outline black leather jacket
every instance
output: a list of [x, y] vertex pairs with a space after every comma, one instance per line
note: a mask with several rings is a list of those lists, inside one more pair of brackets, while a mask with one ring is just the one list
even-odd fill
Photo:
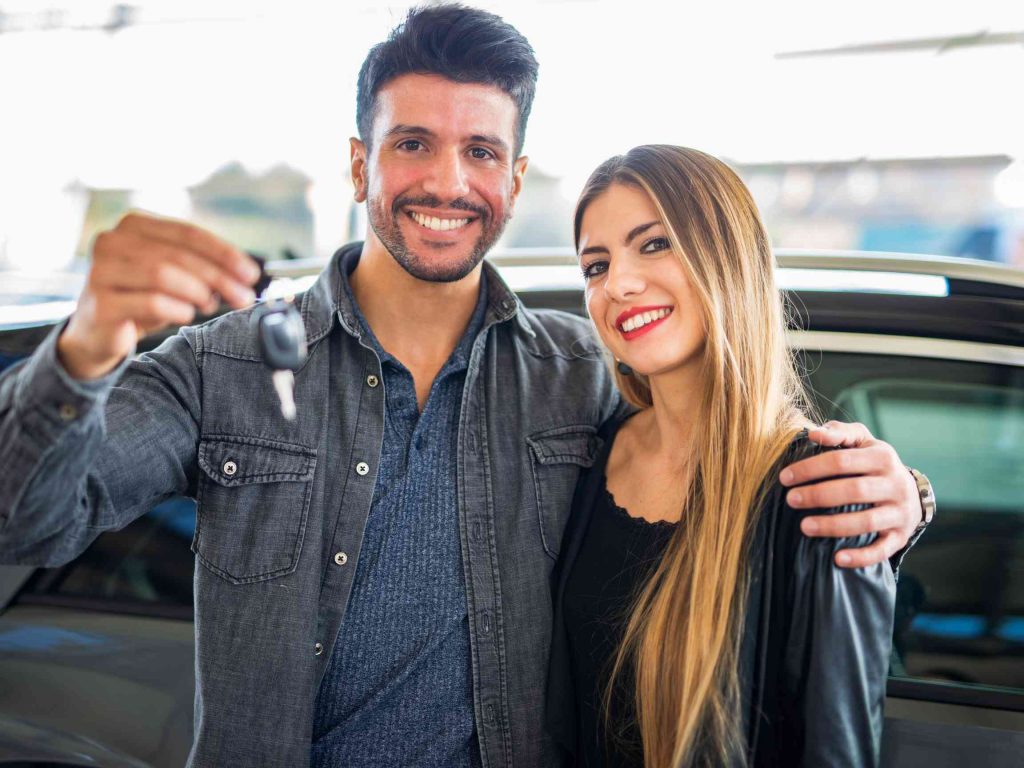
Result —
[[[839, 569], [832, 560], [838, 549], [868, 544], [874, 535], [842, 539], [806, 538], [799, 529], [801, 518], [821, 510], [794, 510], [785, 503], [785, 488], [773, 480], [757, 522], [749, 562], [751, 576], [740, 652], [743, 722], [749, 767], [846, 766], [864, 768], [878, 764], [895, 597], [894, 570], [887, 562], [859, 570]], [[555, 622], [547, 694], [546, 726], [565, 752], [567, 764], [575, 764], [575, 691], [564, 619], [564, 593], [566, 581], [586, 530], [617, 424], [603, 430], [606, 443], [590, 470], [581, 477], [553, 579]], [[779, 466], [824, 450], [801, 436], [794, 441]], [[828, 512], [852, 511], [852, 506]]]

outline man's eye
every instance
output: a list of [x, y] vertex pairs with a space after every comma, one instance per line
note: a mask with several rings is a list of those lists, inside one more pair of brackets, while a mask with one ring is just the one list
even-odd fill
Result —
[[412, 139], [401, 141], [401, 143], [397, 146], [401, 149], [412, 151], [416, 151], [422, 148], [422, 143], [418, 140]]
[[582, 266], [582, 273], [585, 280], [588, 280], [607, 271], [607, 262], [603, 261], [596, 261]]
[[670, 244], [667, 238], [663, 237], [653, 237], [642, 244], [640, 251], [643, 253], [655, 253], [670, 248]]
[[483, 160], [490, 159], [494, 157], [493, 153], [486, 149], [479, 147], [475, 147], [470, 150], [471, 155], [474, 159]]

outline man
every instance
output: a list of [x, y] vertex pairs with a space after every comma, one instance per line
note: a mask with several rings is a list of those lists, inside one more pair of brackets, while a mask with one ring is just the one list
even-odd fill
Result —
[[[483, 258], [514, 210], [528, 162], [521, 151], [538, 69], [528, 42], [495, 15], [458, 6], [435, 6], [417, 11], [368, 56], [359, 75], [358, 138], [351, 140], [352, 180], [372, 226], [365, 243], [342, 247], [311, 290], [297, 299], [311, 353], [296, 377], [297, 420], [285, 421], [255, 344], [249, 309], [182, 331], [153, 353], [128, 361], [141, 335], [215, 307], [218, 295], [238, 309], [252, 303], [253, 265], [233, 247], [190, 225], [134, 214], [97, 239], [88, 283], [75, 314], [28, 360], [0, 378], [0, 558], [55, 566], [76, 556], [101, 531], [122, 526], [164, 498], [183, 493], [198, 498], [195, 593], [197, 689], [193, 765], [554, 766], [559, 760], [540, 723], [552, 610], [548, 583], [579, 468], [591, 463], [598, 426], [622, 408], [586, 323], [569, 315], [526, 311]], [[921, 517], [915, 486], [890, 449], [856, 426], [836, 425], [820, 438], [860, 446], [791, 467], [793, 485], [840, 474], [861, 476], [802, 487], [795, 507], [874, 503], [870, 512], [817, 520], [821, 536], [880, 530], [874, 546], [848, 553], [850, 566], [880, 561], [905, 544]]]

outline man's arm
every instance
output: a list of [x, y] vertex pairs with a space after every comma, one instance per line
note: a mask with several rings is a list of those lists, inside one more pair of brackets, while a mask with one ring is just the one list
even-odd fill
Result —
[[188, 491], [194, 484], [194, 458], [200, 408], [200, 381], [192, 346], [184, 334], [171, 338], [156, 351], [124, 363], [102, 379], [82, 383], [70, 376], [57, 359], [56, 346], [60, 329], [56, 329], [32, 356], [0, 377], [0, 508], [0, 562], [56, 566], [75, 558], [101, 531], [121, 528], [165, 498]]
[[843, 446], [845, 450], [824, 452], [786, 467], [780, 472], [780, 480], [786, 487], [801, 486], [787, 492], [787, 503], [798, 509], [831, 508], [857, 504], [871, 504], [871, 508], [858, 512], [804, 518], [800, 529], [808, 536], [829, 537], [854, 537], [871, 533], [879, 534], [874, 542], [861, 548], [843, 549], [836, 553], [835, 562], [841, 567], [859, 568], [901, 555], [912, 545], [924, 516], [915, 481], [890, 445], [874, 438], [864, 425], [830, 421], [822, 427], [810, 431], [809, 438], [823, 446]]
[[247, 257], [207, 232], [187, 224], [134, 214], [97, 238], [89, 276], [74, 315], [48, 337], [33, 355], [0, 375], [0, 562], [56, 565], [74, 558], [102, 531], [123, 526], [163, 499], [194, 486], [194, 456], [198, 433], [201, 389], [192, 328], [184, 331], [152, 353], [126, 363], [140, 336], [176, 322], [190, 322], [197, 310], [210, 309], [224, 296], [234, 307], [244, 306], [253, 296], [246, 286], [259, 272]]

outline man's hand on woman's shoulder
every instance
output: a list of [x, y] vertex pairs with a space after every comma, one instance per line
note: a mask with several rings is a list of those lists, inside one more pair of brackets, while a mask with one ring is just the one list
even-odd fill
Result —
[[875, 532], [879, 534], [872, 544], [863, 548], [841, 550], [836, 555], [836, 564], [843, 567], [862, 567], [886, 560], [905, 547], [922, 520], [922, 509], [916, 483], [891, 445], [874, 438], [864, 424], [830, 421], [823, 426], [809, 431], [809, 439], [823, 446], [841, 446], [845, 450], [827, 451], [794, 463], [782, 469], [780, 479], [783, 485], [794, 488], [787, 493], [787, 502], [792, 508], [809, 509], [871, 504], [870, 508], [863, 511], [805, 518], [800, 526], [805, 535], [823, 537], [849, 537]]

